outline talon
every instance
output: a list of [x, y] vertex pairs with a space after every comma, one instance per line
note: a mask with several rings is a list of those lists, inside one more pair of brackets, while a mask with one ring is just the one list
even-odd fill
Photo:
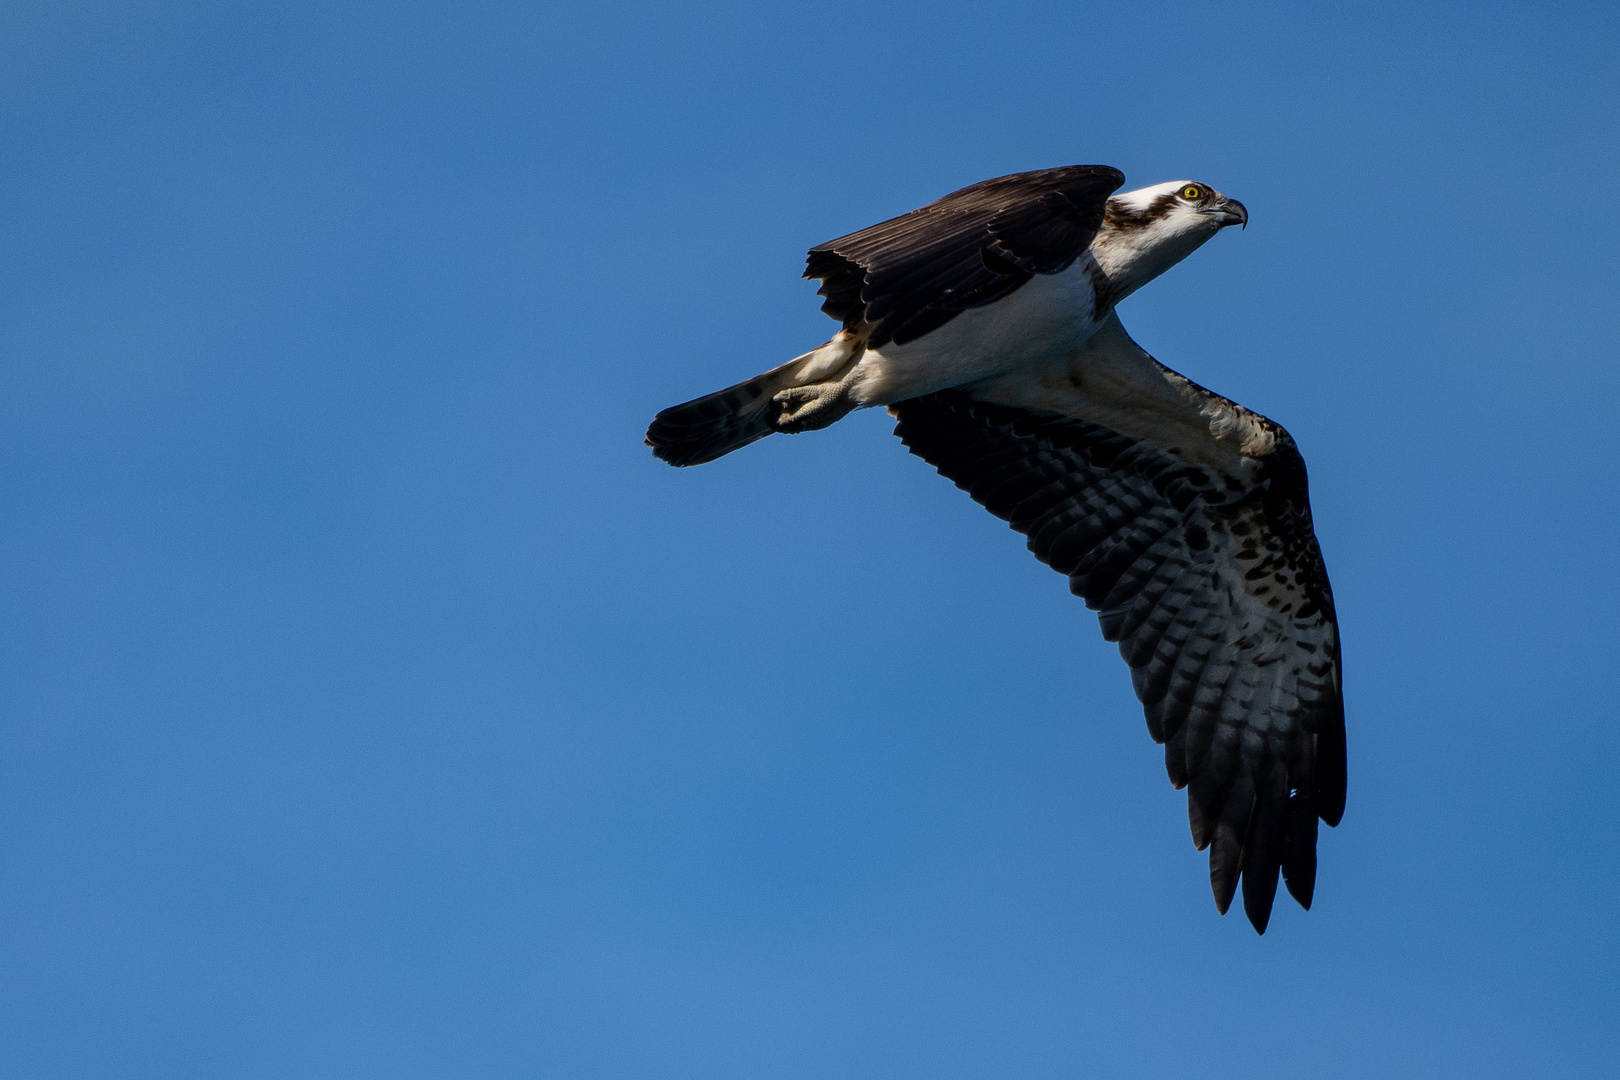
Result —
[[771, 424], [776, 431], [789, 434], [824, 428], [854, 409], [854, 402], [849, 399], [849, 385], [845, 382], [829, 382], [789, 388], [774, 394]]

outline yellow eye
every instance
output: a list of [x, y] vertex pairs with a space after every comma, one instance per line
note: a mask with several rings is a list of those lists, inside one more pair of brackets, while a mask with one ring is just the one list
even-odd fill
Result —
[[1202, 197], [1203, 192], [1200, 186], [1190, 184], [1181, 189], [1180, 196], [1184, 199], [1190, 201], [1196, 200]]

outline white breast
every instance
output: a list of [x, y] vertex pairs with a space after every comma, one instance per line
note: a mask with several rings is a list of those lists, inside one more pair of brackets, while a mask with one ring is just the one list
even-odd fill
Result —
[[885, 405], [1049, 361], [1084, 343], [1099, 325], [1094, 316], [1094, 290], [1084, 268], [1092, 263], [1089, 254], [1056, 275], [1037, 275], [1003, 300], [966, 311], [922, 337], [902, 345], [889, 344], [866, 351], [854, 369], [852, 395], [861, 406]]

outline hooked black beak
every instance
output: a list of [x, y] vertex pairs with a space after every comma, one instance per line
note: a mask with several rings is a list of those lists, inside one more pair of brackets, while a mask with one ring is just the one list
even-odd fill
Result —
[[1238, 224], [1242, 227], [1246, 228], [1248, 217], [1245, 206], [1237, 200], [1223, 197], [1223, 201], [1201, 212], [1214, 216], [1221, 227]]

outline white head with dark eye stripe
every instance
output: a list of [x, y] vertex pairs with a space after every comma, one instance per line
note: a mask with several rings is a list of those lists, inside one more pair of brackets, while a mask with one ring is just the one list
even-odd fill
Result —
[[1247, 212], [1243, 204], [1198, 181], [1178, 180], [1115, 195], [1108, 199], [1104, 224], [1091, 247], [1101, 269], [1111, 282], [1117, 299], [1129, 294], [1190, 254], [1224, 227], [1235, 224], [1247, 226]]

